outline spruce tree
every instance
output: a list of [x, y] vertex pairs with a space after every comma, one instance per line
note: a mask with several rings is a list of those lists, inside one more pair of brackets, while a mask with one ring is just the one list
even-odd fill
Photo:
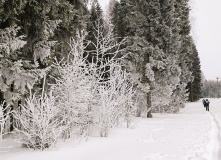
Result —
[[3, 94], [2, 98], [5, 99], [8, 104], [17, 104], [19, 99], [27, 92], [27, 87], [28, 82], [31, 86], [33, 82], [34, 84], [35, 79], [33, 70], [26, 70], [30, 62], [26, 59], [22, 59], [22, 48], [26, 43], [24, 36], [21, 32], [21, 28], [19, 19], [18, 15], [22, 13], [26, 4], [26, 1], [19, 2], [13, 1], [1, 1], [0, 10], [2, 17], [0, 20], [0, 37], [1, 35], [0, 44], [0, 82], [1, 94]]
[[113, 15], [112, 14], [116, 3], [118, 3], [118, 1], [116, 0], [110, 0], [108, 6], [108, 7], [105, 13], [104, 14], [104, 21], [105, 31], [109, 30], [110, 28], [111, 26], [112, 28], [112, 22], [111, 24]]
[[111, 12], [112, 18], [112, 22], [114, 26], [114, 33], [117, 38], [118, 41], [120, 41], [125, 38], [124, 37], [128, 36], [128, 34], [127, 32], [129, 28], [128, 29], [129, 24], [129, 20], [128, 13], [130, 12], [130, 8], [127, 4], [125, 0], [121, 0], [120, 3], [118, 2], [115, 3], [112, 13]]
[[[104, 35], [104, 27], [103, 12], [99, 3], [95, 3], [92, 7], [90, 11], [89, 23], [88, 21], [87, 26], [87, 30], [88, 34], [86, 38], [86, 39], [89, 43], [87, 47], [86, 46], [86, 51], [85, 56], [87, 56], [89, 61], [91, 62], [93, 58], [97, 57], [92, 53], [96, 50], [96, 47], [95, 47], [98, 42], [98, 41], [97, 36], [105, 36]], [[97, 31], [98, 29], [99, 31], [99, 35], [96, 36], [95, 34]]]
[[179, 46], [178, 41], [179, 43], [179, 36], [177, 32], [174, 32], [175, 21], [174, 14], [174, 0], [167, 1], [169, 0], [161, 1], [155, 1], [155, 8], [158, 8], [158, 12], [159, 18], [154, 18], [153, 24], [154, 28], [151, 32], [153, 36], [150, 40], [161, 52], [157, 55], [153, 55], [154, 60], [152, 63], [154, 68], [155, 78], [153, 94], [153, 102], [156, 112], [162, 111], [171, 112], [177, 112], [180, 108], [172, 106], [170, 104], [172, 100], [171, 98], [173, 91], [180, 82], [179, 76], [180, 74], [180, 68], [178, 65], [178, 56], [177, 51]]
[[50, 56], [51, 52], [51, 47], [55, 45], [56, 41], [51, 38], [54, 36], [54, 32], [61, 20], [57, 19], [50, 19], [50, 15], [52, 10], [54, 6], [56, 6], [58, 2], [56, 1], [39, 1], [35, 0], [26, 4], [26, 5], [24, 9], [24, 13], [20, 16], [21, 18], [21, 22], [23, 25], [22, 29], [23, 29], [24, 34], [28, 35], [27, 36], [27, 44], [24, 46], [23, 53], [28, 57], [35, 63], [39, 65], [39, 68], [46, 68], [49, 64], [47, 63], [50, 63], [47, 58], [48, 57]]
[[151, 65], [151, 60], [153, 55], [160, 55], [160, 50], [154, 45], [150, 39], [154, 37], [153, 32], [150, 31], [154, 29], [154, 16], [160, 16], [156, 14], [159, 10], [153, 7], [155, 2], [150, 1], [128, 1], [122, 0], [120, 3], [115, 5], [114, 11], [118, 11], [118, 13], [113, 13], [114, 17], [113, 16], [113, 21], [115, 25], [115, 33], [121, 38], [127, 37], [127, 52], [131, 52], [126, 57], [125, 65], [127, 69], [132, 75], [134, 83], [136, 84], [139, 92], [138, 100], [141, 106], [146, 106], [147, 113], [147, 117], [152, 117], [151, 111], [152, 107], [152, 95], [154, 76], [154, 72]]
[[[131, 54], [127, 55], [127, 59], [129, 66], [133, 69], [128, 69], [128, 71], [135, 75], [140, 75], [137, 78], [136, 82], [138, 86], [142, 91], [147, 93], [146, 99], [148, 106], [149, 111], [152, 107], [169, 105], [173, 91], [180, 82], [179, 80], [180, 68], [177, 63], [178, 56], [177, 53], [177, 45], [179, 38], [178, 33], [173, 33], [174, 17], [174, 6], [173, 1], [158, 1], [136, 1], [136, 3], [129, 1], [121, 1], [121, 3], [115, 5], [115, 11], [118, 11], [119, 13], [114, 13], [113, 21], [115, 24], [115, 29], [117, 34], [123, 37], [128, 36], [128, 43], [127, 45]], [[140, 98], [141, 103], [146, 100]], [[124, 13], [121, 19], [120, 13]]]
[[[187, 98], [186, 87], [188, 82], [190, 82], [192, 74], [190, 70], [192, 65], [191, 56], [192, 52], [192, 45], [194, 44], [190, 35], [189, 8], [187, 1], [183, 0], [178, 2], [174, 0], [160, 0], [152, 1], [148, 0], [144, 1], [130, 1], [121, 0], [120, 3], [116, 3], [112, 13], [113, 17], [112, 21], [115, 26], [115, 32], [116, 36], [121, 38], [128, 37], [127, 48], [131, 53], [126, 57], [129, 68], [128, 71], [135, 75], [135, 74], [140, 75], [136, 80], [140, 79], [140, 84], [148, 84], [149, 89], [145, 89], [143, 85], [138, 85], [139, 81], [136, 81], [138, 87], [142, 88], [147, 92], [151, 94], [147, 96], [148, 101], [152, 103], [151, 107], [162, 107], [169, 112], [175, 112], [179, 111], [179, 108], [183, 106]], [[149, 73], [152, 78], [145, 75], [149, 67]], [[152, 79], [151, 82], [147, 79]]]
[[193, 81], [189, 82], [187, 88], [189, 91], [189, 101], [193, 102], [199, 100], [202, 96], [202, 89], [201, 72], [200, 60], [199, 57], [198, 52], [195, 45], [193, 45], [193, 52], [191, 56], [191, 58], [193, 61], [191, 69], [192, 74], [193, 78]]
[[81, 0], [60, 0], [58, 1], [60, 2], [53, 6], [49, 15], [50, 19], [56, 20], [60, 19], [62, 21], [61, 22], [55, 31], [55, 33], [53, 37], [57, 42], [53, 48], [52, 53], [52, 57], [56, 56], [57, 59], [60, 60], [64, 58], [66, 59], [68, 56], [70, 51], [70, 47], [69, 45], [70, 41], [70, 37], [76, 38], [76, 36], [77, 32], [86, 29], [86, 21], [87, 23], [89, 17], [89, 13], [86, 6], [86, 2], [85, 2]]
[[27, 86], [32, 86], [36, 79], [35, 76], [35, 70], [33, 65], [31, 70], [27, 70], [26, 66], [29, 66], [30, 61], [26, 59], [21, 58], [22, 54], [22, 50], [21, 50], [26, 43], [24, 36], [21, 32], [21, 26], [19, 26], [19, 19], [18, 15], [22, 13], [25, 5], [26, 5], [26, 1], [0, 1], [0, 16], [1, 14], [0, 23], [0, 81], [0, 100], [1, 104], [4, 100], [9, 107], [6, 111], [10, 118], [6, 121], [5, 131], [8, 132], [13, 130], [13, 116], [8, 112], [17, 108], [21, 101], [20, 101], [27, 92]]
[[181, 82], [174, 91], [173, 98], [174, 99], [173, 104], [179, 106], [184, 107], [186, 100], [188, 100], [188, 94], [189, 94], [186, 89], [187, 84], [191, 81], [192, 77], [191, 68], [192, 64], [191, 55], [193, 53], [192, 49], [192, 45], [194, 44], [190, 35], [190, 29], [191, 29], [189, 17], [189, 11], [190, 9], [188, 4], [188, 0], [181, 0], [179, 1], [175, 1], [175, 11], [176, 23], [178, 27], [178, 31], [180, 36], [180, 40], [179, 59], [179, 65], [181, 69], [181, 73], [180, 78]]
[[[39, 1], [35, 0], [37, 1], [32, 1], [26, 4], [24, 12], [20, 17], [21, 17], [22, 30], [27, 37], [27, 43], [23, 49], [23, 54], [27, 56], [34, 64], [38, 65], [38, 69], [43, 71], [45, 70], [47, 71], [46, 75], [53, 74], [57, 74], [53, 70], [49, 70], [51, 65], [54, 61], [54, 56], [59, 61], [63, 59], [67, 59], [69, 55], [70, 47], [68, 44], [70, 41], [70, 37], [75, 37], [77, 30], [85, 28], [85, 21], [86, 21], [83, 17], [87, 12], [85, 5], [81, 0], [74, 1], [72, 0], [63, 0], [55, 1], [57, 0], [47, 1]], [[41, 88], [43, 83], [42, 80], [38, 82], [37, 88]], [[50, 77], [48, 76], [46, 81], [51, 81]]]

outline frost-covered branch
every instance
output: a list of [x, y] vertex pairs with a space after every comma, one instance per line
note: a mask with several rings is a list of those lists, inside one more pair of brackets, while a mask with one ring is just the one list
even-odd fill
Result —
[[107, 68], [109, 68], [109, 65], [115, 61], [118, 61], [124, 58], [125, 54], [124, 56], [120, 55], [125, 49], [126, 48], [122, 48], [122, 44], [123, 46], [126, 42], [126, 38], [119, 42], [116, 41], [116, 39], [113, 34], [113, 26], [110, 26], [106, 34], [104, 34], [104, 27], [100, 20], [95, 21], [95, 25], [93, 35], [95, 37], [95, 41], [94, 42], [90, 42], [92, 45], [94, 49], [95, 50], [86, 50], [87, 54], [92, 56], [92, 66], [95, 66], [95, 70], [91, 73], [95, 73], [100, 82], [104, 80], [104, 75], [106, 75]]
[[0, 29], [0, 58], [4, 56], [8, 56], [13, 52], [18, 49], [22, 48], [26, 43], [24, 40], [21, 40], [25, 37], [23, 36], [17, 36], [17, 32], [18, 32], [20, 28], [16, 26], [14, 26], [4, 29]]
[[79, 38], [75, 39], [71, 38], [70, 45], [71, 49], [70, 54], [74, 56], [72, 59], [70, 57], [67, 61], [59, 62], [55, 61], [54, 66], [57, 70], [59, 74], [58, 77], [54, 77], [55, 84], [51, 84], [51, 88], [53, 92], [57, 97], [56, 104], [60, 111], [59, 116], [64, 119], [64, 125], [69, 126], [66, 130], [63, 136], [64, 138], [68, 138], [74, 135], [79, 134], [88, 134], [88, 130], [92, 122], [91, 117], [91, 113], [94, 103], [93, 88], [96, 82], [94, 77], [90, 73], [90, 68], [94, 68], [88, 64], [86, 60], [83, 56], [85, 46], [83, 45], [84, 39], [84, 35], [80, 37], [80, 34], [77, 34]]
[[131, 115], [135, 116], [134, 111], [136, 107], [133, 102], [133, 98], [134, 94], [133, 86], [130, 81], [131, 81], [130, 77], [128, 75], [124, 70], [123, 72], [121, 65], [117, 63], [114, 63], [110, 65], [110, 69], [109, 71], [110, 75], [109, 80], [104, 82], [98, 86], [98, 96], [100, 100], [100, 102], [98, 106], [96, 106], [96, 117], [99, 119], [95, 122], [99, 130], [101, 136], [107, 137], [109, 132], [110, 127], [116, 127], [124, 118], [127, 122], [128, 126], [131, 121]]
[[8, 111], [9, 105], [4, 107], [5, 103], [4, 101], [1, 105], [0, 103], [0, 143], [3, 139], [3, 135], [5, 134], [5, 126], [6, 122], [9, 117], [10, 111]]

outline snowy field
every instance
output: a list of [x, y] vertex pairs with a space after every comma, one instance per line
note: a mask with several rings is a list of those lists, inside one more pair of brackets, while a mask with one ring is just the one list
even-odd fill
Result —
[[128, 129], [122, 126], [116, 129], [112, 130], [108, 138], [94, 137], [90, 137], [87, 139], [65, 142], [61, 142], [54, 148], [43, 151], [35, 151], [28, 149], [20, 148], [20, 146], [12, 137], [4, 140], [0, 147], [0, 160], [221, 160], [221, 155], [220, 148], [221, 142], [220, 129], [221, 121], [221, 99], [210, 99], [210, 112], [205, 111], [201, 101], [194, 103], [188, 103], [185, 108], [181, 110], [179, 114], [153, 114], [154, 118], [150, 119], [142, 118], [136, 118], [136, 123], [132, 129]]

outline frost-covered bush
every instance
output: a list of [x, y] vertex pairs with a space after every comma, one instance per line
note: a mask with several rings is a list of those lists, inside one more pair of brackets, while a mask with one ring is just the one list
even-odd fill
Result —
[[4, 103], [0, 104], [0, 144], [3, 139], [3, 135], [5, 134], [5, 128], [6, 122], [9, 117], [9, 115], [10, 111], [8, 111], [7, 112], [6, 114], [6, 110], [9, 110], [7, 109], [10, 107], [8, 106], [4, 107], [5, 103], [3, 102]]
[[[64, 119], [64, 125], [68, 126], [63, 136], [64, 138], [68, 138], [74, 135], [84, 134], [89, 135], [92, 129], [99, 132], [101, 136], [108, 136], [109, 128], [117, 126], [122, 120], [127, 120], [128, 124], [131, 120], [134, 110], [134, 106], [132, 102], [132, 97], [134, 93], [132, 84], [130, 83], [130, 79], [127, 73], [121, 68], [120, 59], [115, 58], [119, 52], [120, 44], [116, 43], [110, 31], [105, 35], [101, 34], [102, 30], [97, 29], [95, 34], [97, 43], [93, 43], [95, 50], [90, 52], [93, 58], [91, 62], [87, 62], [87, 57], [83, 56], [86, 46], [85, 44], [84, 33], [78, 34], [79, 35], [77, 39], [71, 39], [70, 43], [71, 51], [67, 60], [62, 62], [56, 62], [54, 65], [58, 72], [58, 77], [54, 77], [55, 83], [51, 85], [53, 92], [57, 98], [56, 103], [60, 111], [60, 115], [58, 115]], [[130, 110], [128, 110], [128, 105], [130, 105]]]
[[73, 61], [69, 63], [65, 63], [60, 65], [56, 63], [56, 67], [59, 72], [59, 77], [55, 79], [56, 83], [51, 85], [53, 92], [57, 97], [56, 101], [56, 105], [60, 111], [58, 115], [64, 119], [64, 125], [68, 126], [65, 133], [64, 137], [68, 138], [75, 134], [82, 134], [85, 130], [90, 123], [91, 119], [91, 110], [93, 103], [93, 94], [92, 90], [93, 80], [90, 76], [87, 75], [88, 70], [84, 65], [80, 58], [78, 61]]
[[110, 25], [109, 29], [105, 35], [103, 29], [101, 22], [97, 21], [94, 30], [94, 34], [96, 41], [92, 43], [95, 49], [94, 51], [90, 51], [90, 53], [94, 59], [92, 61], [89, 65], [90, 65], [90, 72], [91, 76], [95, 78], [96, 82], [95, 89], [97, 94], [96, 99], [97, 105], [95, 106], [94, 119], [95, 128], [97, 129], [102, 137], [107, 137], [109, 133], [109, 128], [118, 126], [123, 120], [127, 120], [128, 124], [131, 120], [130, 116], [135, 114], [132, 114], [132, 110], [127, 110], [129, 104], [133, 109], [135, 105], [132, 105], [132, 98], [134, 94], [133, 87], [131, 83], [131, 79], [127, 73], [122, 69], [122, 59], [124, 58], [118, 55], [121, 51], [121, 45], [125, 43], [125, 39], [118, 43], [117, 44], [116, 40], [113, 35], [113, 26]]
[[22, 127], [19, 131], [19, 132], [23, 133], [23, 137], [22, 137], [21, 141], [24, 147], [43, 150], [49, 147], [55, 143], [60, 136], [66, 126], [63, 126], [63, 121], [59, 116], [59, 112], [60, 112], [57, 108], [55, 104], [55, 99], [57, 98], [53, 96], [51, 91], [49, 95], [45, 94], [40, 95], [42, 96], [38, 96], [35, 94], [30, 94], [29, 98], [26, 99], [26, 102], [23, 106], [22, 104], [20, 110], [14, 112], [14, 114], [16, 118], [19, 122]]
[[98, 86], [98, 90], [99, 104], [96, 108], [96, 113], [95, 115], [97, 119], [96, 124], [97, 127], [101, 136], [103, 137], [107, 137], [109, 132], [110, 127], [115, 127], [119, 125], [123, 120], [126, 120], [128, 127], [132, 119], [130, 118], [135, 115], [135, 106], [132, 101], [132, 98], [134, 94], [133, 86], [130, 82], [130, 79], [128, 75], [117, 62], [112, 63], [108, 66], [110, 67], [109, 72], [109, 79]]
[[90, 67], [86, 60], [83, 56], [85, 46], [83, 45], [84, 37], [85, 36], [78, 36], [77, 40], [72, 38], [70, 42], [71, 51], [70, 52], [69, 57], [66, 61], [58, 62], [54, 63], [54, 67], [55, 67], [58, 73], [57, 77], [54, 77], [55, 83], [50, 85], [53, 92], [56, 97], [56, 105], [59, 110], [59, 115], [64, 121], [64, 125], [68, 126], [63, 134], [63, 138], [69, 138], [76, 135], [88, 135], [90, 131], [92, 124], [92, 110], [95, 103], [94, 94], [94, 86], [96, 82], [94, 78], [90, 74]]

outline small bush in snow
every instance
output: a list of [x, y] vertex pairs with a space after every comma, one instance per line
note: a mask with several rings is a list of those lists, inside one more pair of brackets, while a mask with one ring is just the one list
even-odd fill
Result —
[[56, 107], [55, 102], [55, 97], [54, 97], [51, 92], [49, 96], [45, 94], [40, 96], [30, 94], [30, 97], [26, 99], [26, 104], [22, 105], [20, 111], [17, 111], [14, 113], [16, 118], [17, 118], [23, 129], [19, 130], [19, 131], [23, 133], [24, 136], [22, 140], [23, 147], [44, 150], [44, 149], [49, 147], [56, 142], [57, 139], [61, 134], [64, 129], [62, 125], [63, 121], [59, 118], [59, 111]]

